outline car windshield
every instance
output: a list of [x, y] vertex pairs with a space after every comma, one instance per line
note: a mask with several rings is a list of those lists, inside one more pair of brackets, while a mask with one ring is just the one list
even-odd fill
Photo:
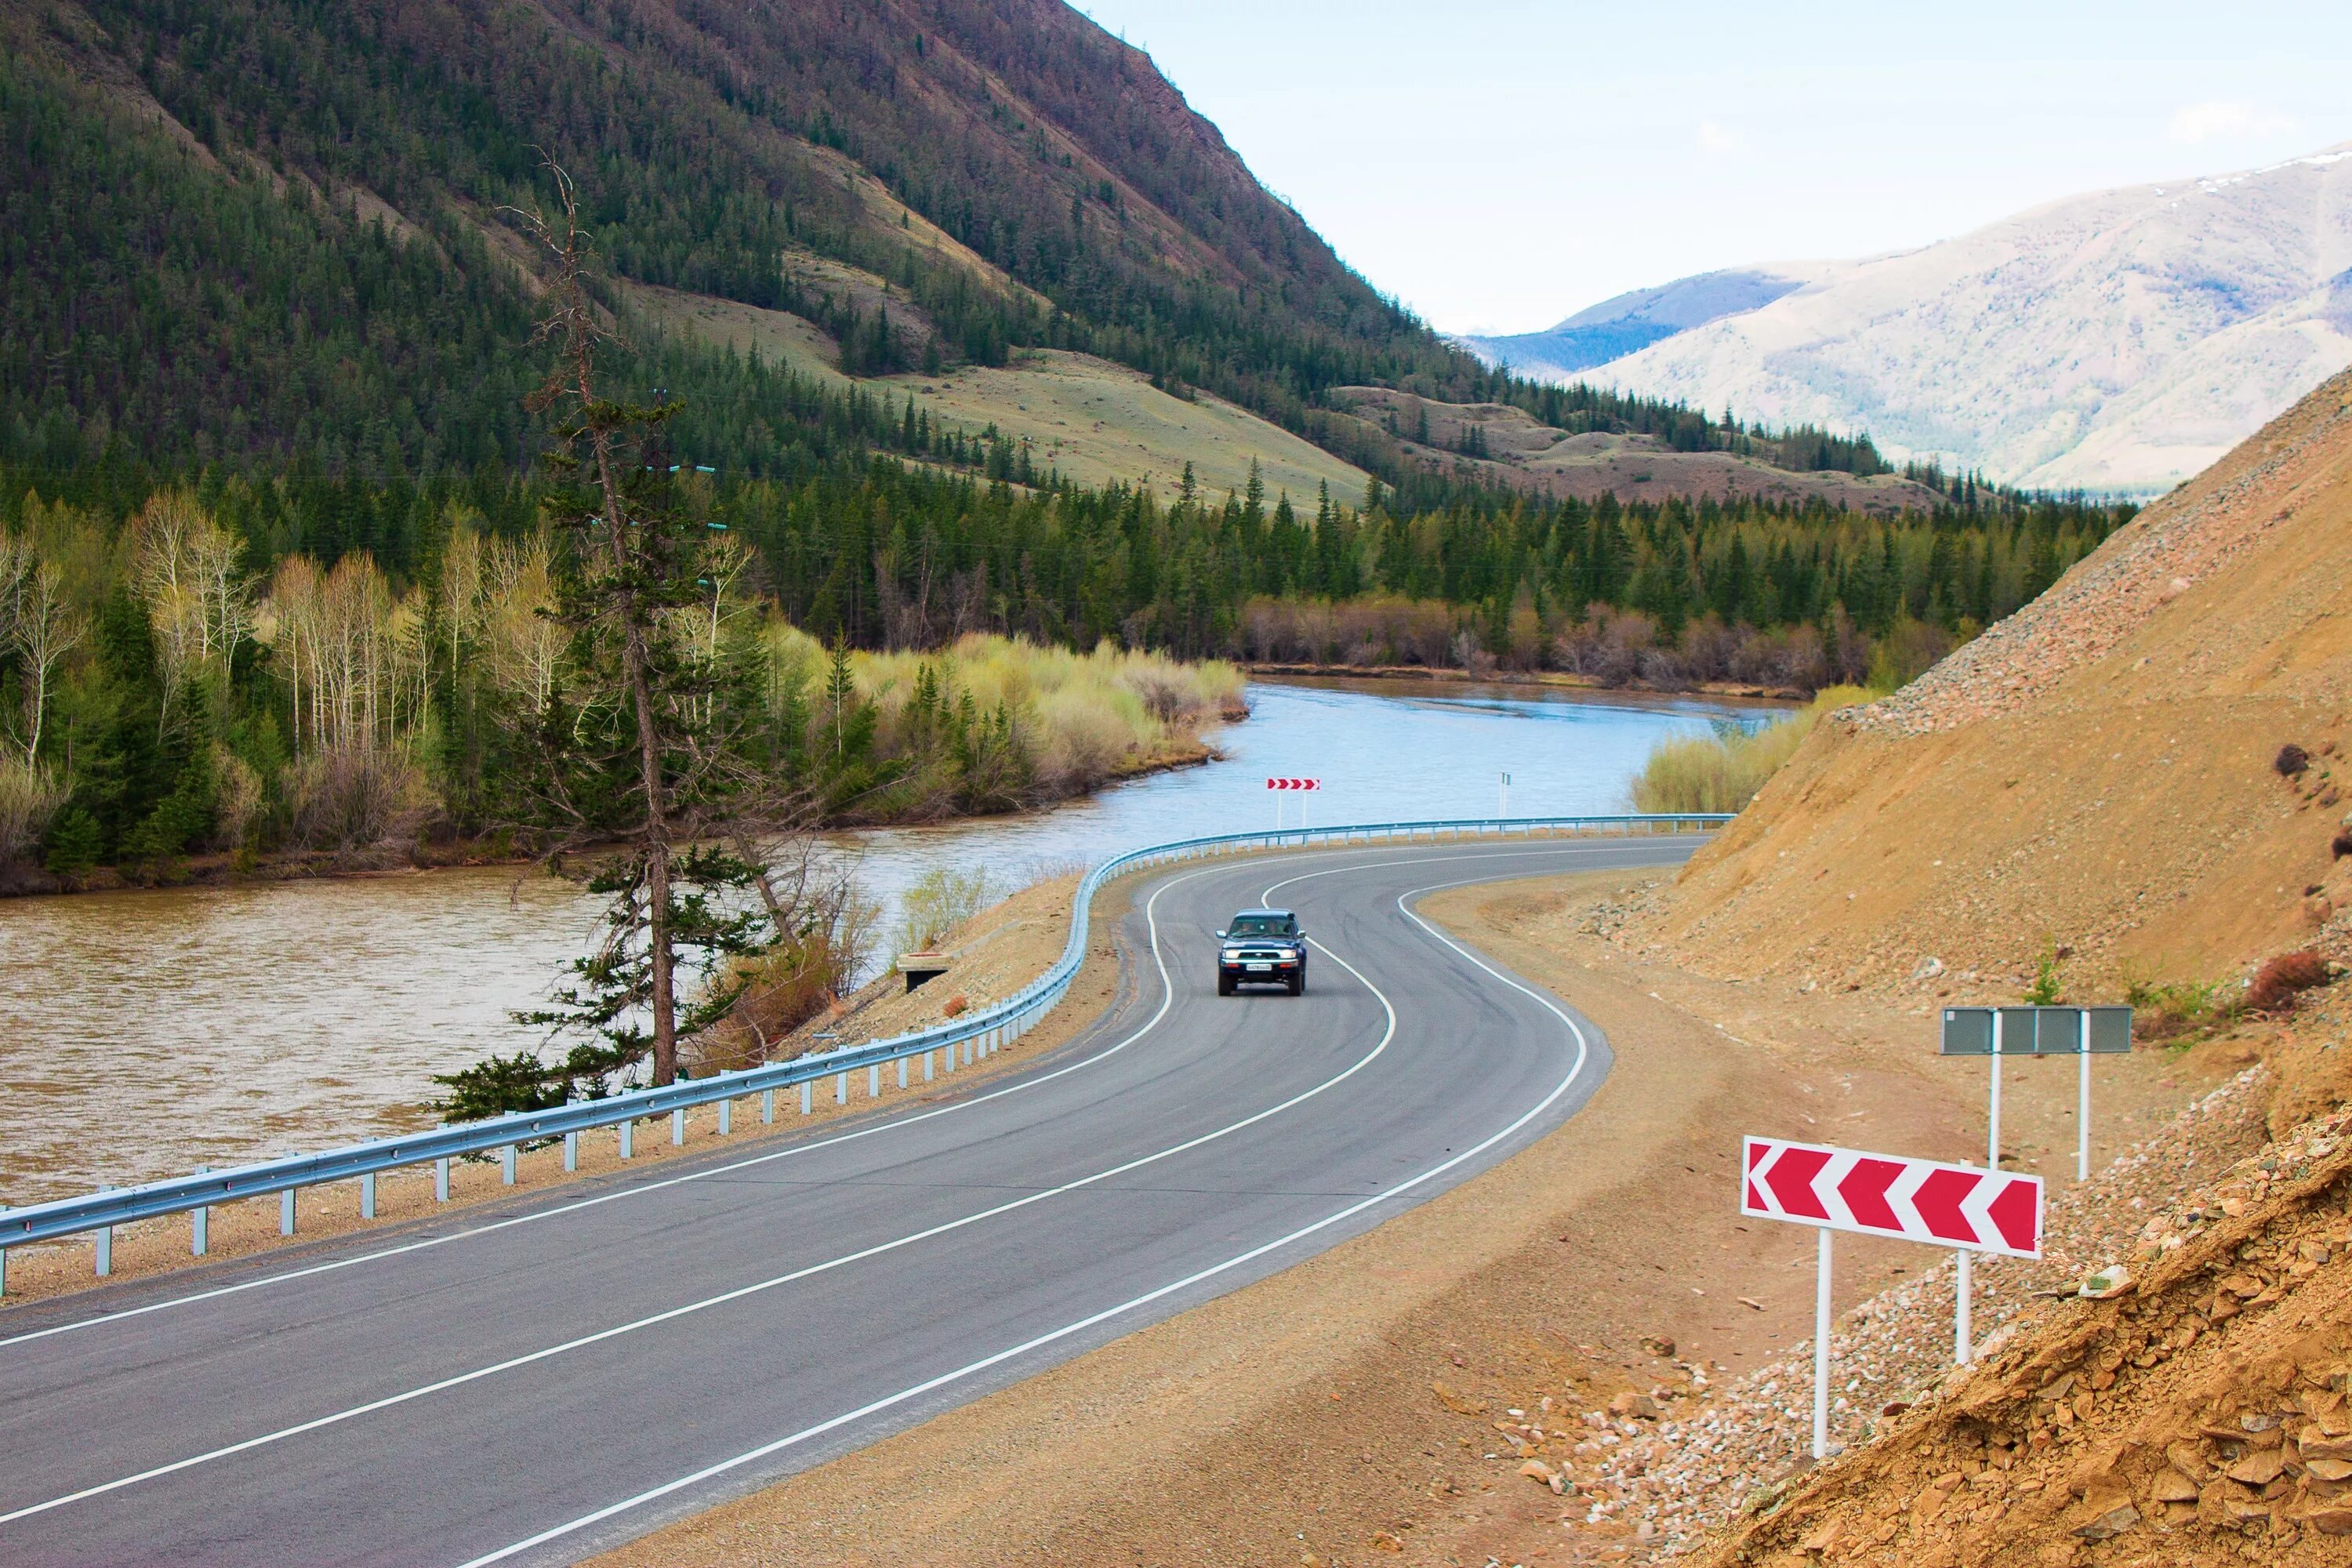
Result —
[[1286, 916], [1263, 915], [1240, 915], [1235, 917], [1229, 928], [1229, 934], [1234, 937], [1292, 936], [1296, 931], [1295, 920]]

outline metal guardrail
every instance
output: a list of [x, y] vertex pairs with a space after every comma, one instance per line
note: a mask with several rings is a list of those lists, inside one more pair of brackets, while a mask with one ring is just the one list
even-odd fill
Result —
[[97, 1231], [97, 1272], [110, 1273], [112, 1226], [178, 1213], [193, 1215], [192, 1251], [204, 1255], [210, 1206], [278, 1194], [281, 1196], [281, 1232], [294, 1234], [296, 1193], [303, 1187], [355, 1179], [362, 1183], [362, 1217], [374, 1218], [374, 1179], [380, 1173], [432, 1163], [436, 1168], [436, 1196], [446, 1200], [450, 1160], [498, 1154], [509, 1184], [518, 1148], [564, 1140], [566, 1170], [575, 1168], [580, 1132], [617, 1126], [622, 1158], [630, 1158], [635, 1122], [667, 1114], [672, 1118], [673, 1142], [682, 1142], [687, 1110], [717, 1103], [722, 1133], [730, 1130], [733, 1102], [758, 1094], [764, 1121], [773, 1121], [775, 1090], [799, 1086], [805, 1114], [816, 1082], [834, 1078], [837, 1103], [847, 1103], [849, 1074], [866, 1071], [869, 1098], [879, 1098], [883, 1067], [898, 1063], [897, 1088], [908, 1088], [908, 1063], [921, 1056], [925, 1082], [934, 1079], [934, 1053], [942, 1053], [947, 1073], [970, 1066], [1022, 1036], [1064, 996], [1081, 968], [1088, 940], [1091, 900], [1106, 882], [1131, 871], [1229, 853], [1363, 843], [1559, 835], [1650, 835], [1713, 830], [1732, 819], [1722, 814], [1631, 815], [1391, 822], [1203, 837], [1148, 847], [1107, 860], [1088, 872], [1075, 893], [1070, 932], [1061, 957], [1034, 982], [1003, 1002], [946, 1025], [771, 1065], [362, 1143], [0, 1211], [0, 1292], [8, 1247]]

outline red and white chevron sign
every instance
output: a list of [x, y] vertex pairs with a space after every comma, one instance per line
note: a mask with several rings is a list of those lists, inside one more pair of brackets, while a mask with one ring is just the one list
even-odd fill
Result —
[[1741, 1214], [1862, 1234], [1890, 1237], [1952, 1248], [2032, 1258], [2040, 1258], [2043, 1192], [2040, 1178], [1978, 1168], [1749, 1136], [1744, 1141]]
[[1270, 790], [1297, 791], [1318, 791], [1320, 787], [1320, 778], [1307, 778], [1291, 777], [1287, 778], [1267, 778], [1265, 786]]

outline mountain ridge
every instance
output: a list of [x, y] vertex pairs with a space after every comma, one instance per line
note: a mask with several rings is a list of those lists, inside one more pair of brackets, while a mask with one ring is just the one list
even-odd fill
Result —
[[1566, 375], [1617, 359], [1720, 318], [1759, 309], [1801, 288], [1834, 263], [1799, 262], [1715, 270], [1622, 293], [1579, 311], [1540, 332], [1498, 335], [1455, 334], [1454, 340], [1491, 365], [1508, 364], [1518, 373], [1541, 377]]
[[[121, 434], [152, 461], [294, 456], [299, 423], [362, 426], [418, 385], [434, 294], [474, 293], [470, 384], [528, 380], [527, 334], [508, 331], [533, 285], [506, 211], [546, 203], [548, 159], [574, 173], [601, 266], [614, 279], [802, 314], [855, 349], [861, 373], [1002, 363], [1013, 347], [1074, 350], [1121, 363], [1173, 388], [1202, 385], [1292, 431], [1325, 384], [1412, 377], [1467, 393], [1485, 372], [1350, 270], [1291, 208], [1273, 197], [1147, 58], [1055, 0], [761, 0], [721, 13], [670, 0], [398, 0], [363, 11], [300, 0], [0, 0], [0, 45], [19, 149], [4, 202], [18, 243], [0, 251], [12, 303], [0, 325], [0, 437], [64, 424], [88, 447]], [[188, 360], [248, 364], [304, 358], [304, 337], [341, 331], [352, 350], [315, 376], [367, 375], [367, 347], [386, 356], [380, 393], [341, 412], [270, 401], [303, 378], [290, 363], [215, 407]], [[436, 387], [370, 445], [408, 464], [485, 458], [464, 429], [499, 422]], [[798, 282], [778, 260], [797, 255], [884, 279], [884, 308]], [[642, 377], [709, 405], [709, 370], [674, 363]], [[283, 297], [268, 315], [236, 304], [257, 284]], [[415, 275], [404, 297], [366, 281], [387, 268]], [[94, 214], [137, 185], [148, 210]], [[376, 224], [405, 256], [372, 256]]]
[[[1742, 417], [1868, 432], [1888, 456], [1971, 470], [2024, 487], [2155, 494], [2194, 475], [2352, 360], [2352, 142], [2254, 169], [2110, 188], [2048, 202], [1937, 244], [1821, 266], [1815, 278], [1754, 310], [1717, 316], [1577, 374], [1601, 386], [1712, 408], [1733, 407]], [[1463, 340], [1488, 359], [1501, 340]]]

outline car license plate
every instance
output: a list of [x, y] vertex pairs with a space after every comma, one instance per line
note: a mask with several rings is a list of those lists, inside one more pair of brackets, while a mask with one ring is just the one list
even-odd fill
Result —
[[1248, 973], [1270, 973], [1272, 964], [1264, 963], [1252, 963], [1245, 966]]

